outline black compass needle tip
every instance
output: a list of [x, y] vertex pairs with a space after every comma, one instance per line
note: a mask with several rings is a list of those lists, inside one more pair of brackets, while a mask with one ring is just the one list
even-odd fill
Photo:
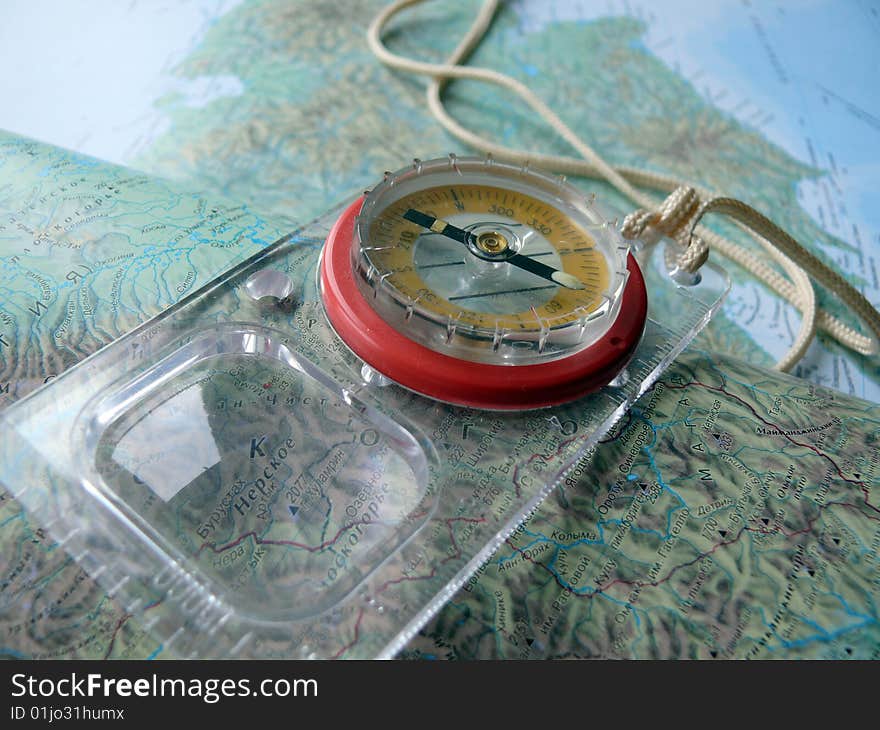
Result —
[[450, 224], [443, 220], [409, 208], [404, 214], [403, 218], [418, 225], [437, 233], [464, 244], [469, 244], [471, 236], [467, 231]]

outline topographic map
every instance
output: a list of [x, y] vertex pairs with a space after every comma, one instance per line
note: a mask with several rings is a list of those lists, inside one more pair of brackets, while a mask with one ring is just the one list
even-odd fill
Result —
[[[202, 2], [91, 5], [87, 37], [69, 31], [82, 7], [41, 14], [39, 3], [15, 6], [0, 33], [2, 52], [20, 56], [37, 19], [62, 60], [7, 75], [0, 93], [21, 103], [3, 105], [0, 125], [14, 132], [0, 139], [0, 407], [6, 406], [283, 234], [370, 186], [382, 171], [459, 148], [422, 109], [423, 83], [388, 71], [371, 59], [362, 36], [380, 2]], [[791, 378], [765, 370], [793, 338], [798, 316], [731, 265], [735, 285], [722, 313], [605, 440], [504, 544], [403, 651], [401, 656], [440, 658], [597, 657], [662, 658], [876, 657], [880, 648], [880, 508], [880, 361], [850, 356], [821, 339]], [[880, 303], [878, 193], [880, 108], [869, 70], [878, 66], [878, 9], [818, 2], [792, 8], [725, 1], [708, 10], [687, 1], [652, 7], [571, 1], [506, 3], [472, 63], [504, 70], [524, 80], [608, 159], [677, 174], [752, 202], [848, 277], [874, 304]], [[109, 596], [6, 494], [0, 494], [0, 653], [12, 657], [173, 657], [127, 609]], [[451, 86], [447, 98], [455, 116], [513, 146], [566, 154], [564, 146], [508, 97], [465, 81]], [[476, 12], [477, 4], [433, 2], [393, 23], [387, 41], [398, 52], [433, 60], [447, 55]], [[20, 139], [24, 134], [144, 172], [137, 172]], [[623, 209], [625, 204], [592, 180], [577, 183]], [[135, 40], [152, 28], [151, 43]]]

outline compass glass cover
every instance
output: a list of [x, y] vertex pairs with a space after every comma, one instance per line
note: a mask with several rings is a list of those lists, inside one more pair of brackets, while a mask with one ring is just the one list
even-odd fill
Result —
[[572, 354], [596, 342], [614, 324], [627, 278], [627, 245], [584, 196], [561, 178], [480, 158], [451, 158], [416, 163], [410, 168], [388, 176], [367, 197], [357, 222], [352, 248], [352, 263], [361, 293], [383, 319], [408, 338], [439, 352], [470, 361], [500, 364], [526, 364], [547, 361]]

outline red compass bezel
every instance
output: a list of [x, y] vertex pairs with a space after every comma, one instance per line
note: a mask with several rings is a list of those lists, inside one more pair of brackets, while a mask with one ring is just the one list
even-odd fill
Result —
[[597, 342], [569, 356], [544, 363], [524, 365], [495, 365], [468, 361], [437, 352], [409, 339], [384, 321], [367, 302], [354, 279], [350, 254], [356, 218], [365, 200], [362, 196], [344, 211], [328, 235], [321, 258], [320, 283], [324, 309], [333, 329], [351, 351], [375, 370], [401, 386], [431, 398], [458, 405], [491, 410], [521, 410], [541, 408], [568, 402], [597, 390], [611, 381], [625, 365], [640, 341], [647, 317], [647, 294], [643, 276], [631, 253], [627, 259], [628, 277], [618, 315], [613, 325]]

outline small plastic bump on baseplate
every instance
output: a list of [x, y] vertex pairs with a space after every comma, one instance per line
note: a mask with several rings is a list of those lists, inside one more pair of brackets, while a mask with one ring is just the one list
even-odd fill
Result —
[[263, 269], [250, 275], [244, 285], [245, 290], [249, 297], [255, 301], [259, 301], [268, 297], [280, 302], [289, 298], [294, 288], [291, 278], [285, 273], [272, 269]]
[[392, 384], [392, 381], [369, 365], [364, 363], [361, 368], [361, 377], [365, 384], [381, 387], [385, 387]]

